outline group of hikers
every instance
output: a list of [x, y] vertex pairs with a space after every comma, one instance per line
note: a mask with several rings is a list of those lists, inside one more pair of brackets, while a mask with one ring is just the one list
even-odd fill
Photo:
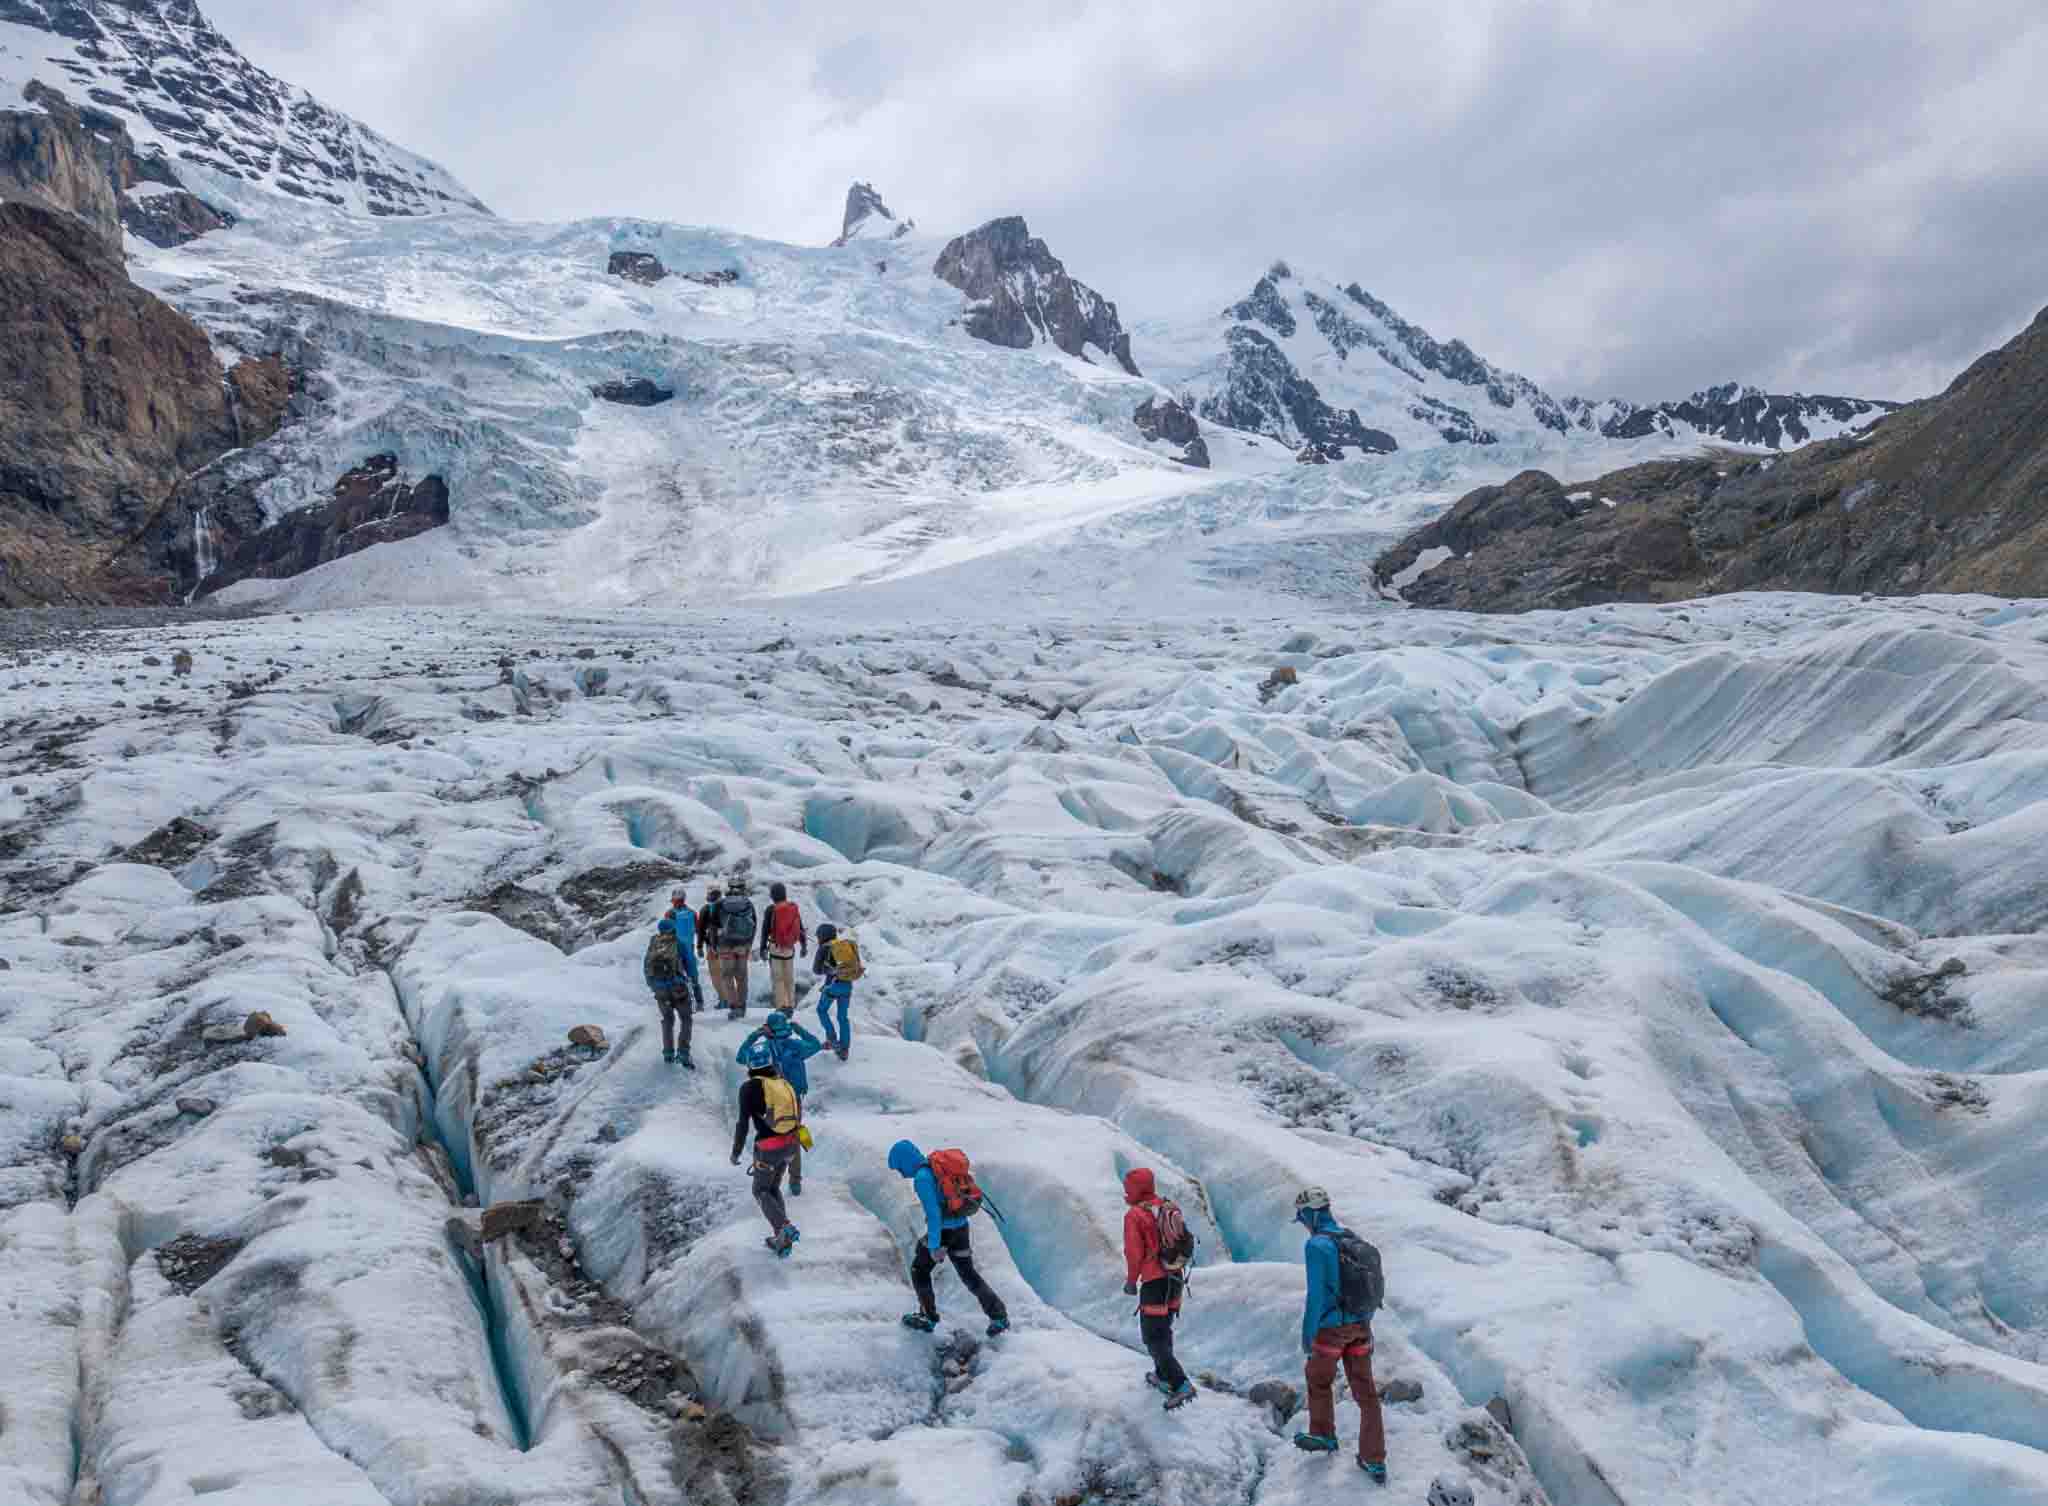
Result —
[[[746, 1017], [748, 961], [755, 954], [770, 964], [775, 1003], [764, 1024], [742, 1040], [736, 1059], [747, 1071], [740, 1088], [730, 1163], [741, 1166], [752, 1131], [752, 1195], [772, 1231], [763, 1244], [779, 1258], [788, 1259], [801, 1237], [784, 1199], [803, 1195], [803, 1151], [813, 1143], [803, 1117], [810, 1059], [829, 1047], [843, 1063], [851, 1053], [851, 987], [865, 974], [858, 944], [832, 925], [821, 925], [811, 971], [824, 982], [819, 1012], [823, 1041], [795, 1021], [795, 960], [811, 943], [800, 911], [782, 883], [771, 884], [769, 908], [757, 915], [746, 874], [709, 891], [704, 905], [693, 912], [679, 888], [648, 949], [644, 972], [662, 1013], [664, 1060], [690, 1068], [691, 1017], [705, 1008], [696, 959], [708, 957], [719, 1001], [734, 1021]], [[1387, 1482], [1383, 1417], [1372, 1369], [1372, 1320], [1385, 1295], [1378, 1250], [1339, 1223], [1322, 1188], [1308, 1187], [1296, 1197], [1294, 1218], [1306, 1231], [1307, 1298], [1301, 1328], [1309, 1423], [1293, 1442], [1309, 1454], [1336, 1454], [1335, 1381], [1341, 1368], [1360, 1413], [1357, 1465], [1375, 1483]], [[1197, 1252], [1194, 1235], [1176, 1202], [1159, 1194], [1153, 1171], [1140, 1166], [1123, 1177], [1125, 1295], [1136, 1299], [1141, 1341], [1154, 1366], [1145, 1378], [1171, 1412], [1196, 1399], [1197, 1391], [1174, 1353], [1174, 1333]], [[943, 1259], [977, 1302], [993, 1339], [1011, 1328], [1007, 1307], [974, 1266], [970, 1221], [983, 1210], [1003, 1221], [960, 1149], [925, 1152], [907, 1138], [891, 1146], [886, 1165], [912, 1184], [925, 1225], [908, 1273], [919, 1306], [900, 1320], [906, 1327], [929, 1334], [941, 1323], [933, 1276]]]

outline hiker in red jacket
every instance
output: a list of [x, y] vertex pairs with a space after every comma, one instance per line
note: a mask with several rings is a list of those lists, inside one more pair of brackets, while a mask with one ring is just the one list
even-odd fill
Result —
[[762, 916], [759, 940], [760, 957], [769, 963], [773, 990], [774, 1008], [793, 1017], [795, 1007], [795, 984], [794, 963], [799, 952], [808, 949], [808, 934], [798, 906], [789, 899], [786, 885], [776, 881], [770, 888], [770, 905]]
[[1156, 1367], [1146, 1381], [1166, 1396], [1165, 1410], [1174, 1410], [1195, 1399], [1196, 1393], [1173, 1351], [1173, 1327], [1182, 1304], [1187, 1266], [1192, 1257], [1192, 1241], [1177, 1205], [1157, 1195], [1153, 1171], [1138, 1167], [1125, 1175], [1124, 1245], [1127, 1271], [1125, 1295], [1138, 1297], [1142, 1340]]

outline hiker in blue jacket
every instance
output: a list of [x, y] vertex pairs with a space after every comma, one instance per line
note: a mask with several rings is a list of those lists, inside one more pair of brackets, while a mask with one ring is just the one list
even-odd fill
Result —
[[[824, 1049], [824, 1043], [778, 1009], [770, 1012], [763, 1025], [750, 1034], [740, 1045], [735, 1060], [744, 1065], [756, 1041], [766, 1041], [782, 1076], [795, 1091], [801, 1104], [808, 1092], [807, 1060]], [[800, 1146], [792, 1158], [788, 1184], [790, 1196], [799, 1197], [802, 1191], [802, 1160]]]
[[705, 1002], [697, 964], [696, 913], [688, 904], [685, 890], [679, 887], [672, 893], [670, 909], [665, 918], [673, 922], [677, 933], [679, 960], [693, 1000], [695, 1013], [704, 1013]]
[[925, 1230], [912, 1263], [911, 1280], [920, 1304], [918, 1312], [904, 1317], [903, 1324], [923, 1332], [933, 1332], [940, 1320], [933, 1283], [933, 1273], [941, 1256], [949, 1260], [962, 1283], [978, 1301], [988, 1319], [987, 1334], [994, 1338], [1010, 1328], [1006, 1307], [976, 1270], [972, 1257], [968, 1213], [948, 1214], [943, 1206], [939, 1185], [926, 1157], [912, 1141], [904, 1140], [895, 1143], [888, 1155], [888, 1167], [912, 1182], [924, 1216]]
[[[832, 961], [833, 943], [840, 937], [837, 927], [828, 923], [820, 926], [817, 933], [818, 948], [812, 964], [813, 974], [823, 980], [817, 1012], [828, 1044], [843, 1063], [849, 1058], [851, 1041], [850, 1011], [853, 983], [839, 977]], [[836, 1030], [833, 1015], [834, 1009], [838, 1012]]]
[[1344, 1304], [1337, 1238], [1347, 1233], [1332, 1213], [1327, 1192], [1311, 1186], [1297, 1196], [1295, 1218], [1309, 1233], [1304, 1245], [1307, 1291], [1302, 1327], [1302, 1350], [1308, 1357], [1305, 1371], [1309, 1416], [1308, 1431], [1296, 1435], [1295, 1445], [1308, 1453], [1335, 1453], [1339, 1446], [1335, 1425], [1334, 1384], [1340, 1362], [1360, 1411], [1359, 1466], [1375, 1483], [1387, 1483], [1383, 1411], [1372, 1373], [1372, 1311], [1349, 1311]]

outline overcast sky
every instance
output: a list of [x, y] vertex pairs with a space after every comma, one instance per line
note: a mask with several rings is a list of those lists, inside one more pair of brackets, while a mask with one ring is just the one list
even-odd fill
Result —
[[1030, 5], [568, 0], [200, 0], [253, 59], [449, 167], [501, 215], [541, 219], [637, 214], [816, 244], [832, 237], [849, 180], [871, 178], [894, 210], [937, 232], [1021, 212], [1077, 275], [1117, 301], [1127, 322], [1236, 298], [1274, 257], [1371, 290], [1413, 320], [1557, 391], [1654, 400], [1729, 378], [1789, 389], [1907, 397], [1929, 393], [2048, 304], [2048, 8], [2041, 0], [1350, 0], [1350, 4], [1040, 0]]

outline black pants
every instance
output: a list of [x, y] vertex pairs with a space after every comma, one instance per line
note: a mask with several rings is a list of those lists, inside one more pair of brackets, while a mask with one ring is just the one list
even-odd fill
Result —
[[693, 1017], [690, 1007], [690, 997], [685, 984], [680, 982], [668, 988], [657, 988], [653, 990], [660, 1014], [664, 1053], [677, 1051], [679, 1038], [681, 1052], [688, 1053], [692, 1045]]
[[[980, 1276], [973, 1263], [968, 1227], [964, 1226], [941, 1230], [942, 1249], [964, 1286], [977, 1300], [986, 1316], [992, 1321], [1006, 1319], [1006, 1308], [1000, 1299]], [[935, 1319], [938, 1315], [932, 1276], [938, 1260], [921, 1239], [912, 1264], [911, 1279], [923, 1313]]]
[[756, 1147], [752, 1167], [752, 1188], [754, 1196], [773, 1233], [779, 1235], [789, 1221], [782, 1192], [783, 1179], [799, 1151], [793, 1140], [786, 1146], [766, 1150]]
[[[1170, 1277], [1144, 1283], [1139, 1291], [1141, 1338], [1158, 1375], [1169, 1388], [1177, 1389], [1187, 1383], [1187, 1375], [1174, 1354], [1173, 1331], [1183, 1284], [1179, 1279]], [[1166, 1312], [1147, 1312], [1142, 1309], [1166, 1307]]]

